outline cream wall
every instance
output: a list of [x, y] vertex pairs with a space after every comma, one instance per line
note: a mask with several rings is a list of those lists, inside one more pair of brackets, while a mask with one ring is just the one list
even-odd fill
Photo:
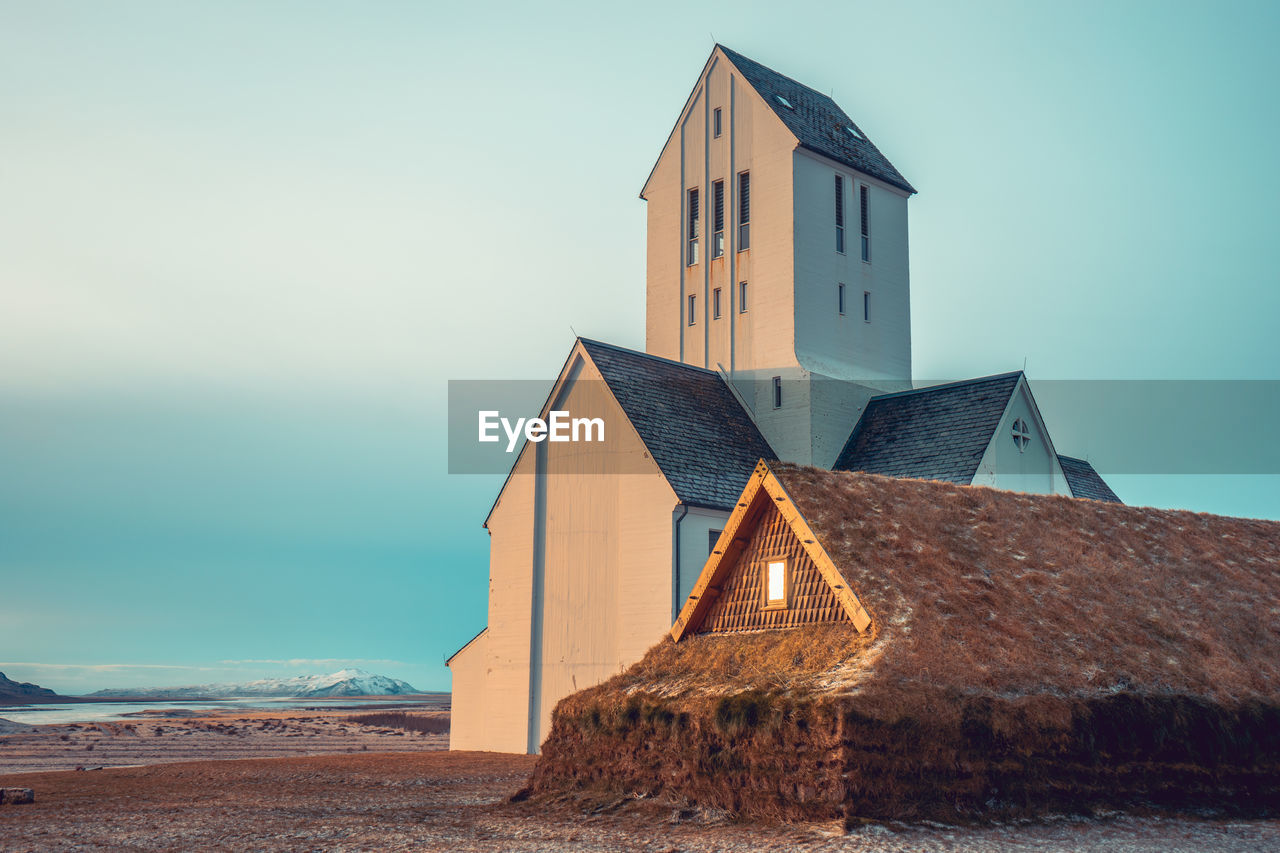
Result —
[[536, 708], [528, 744], [535, 749], [548, 732], [553, 706], [564, 696], [607, 679], [638, 659], [671, 625], [671, 513], [677, 498], [589, 360], [578, 379], [568, 384], [556, 406], [579, 416], [605, 418], [606, 443], [538, 444], [539, 473], [546, 490], [545, 515], [534, 522], [544, 530], [545, 555], [541, 563], [541, 584], [535, 578], [535, 651], [531, 669], [536, 682]]
[[485, 750], [492, 749], [485, 706], [488, 659], [488, 630], [486, 629], [452, 657], [448, 663], [451, 673], [452, 687], [450, 721], [450, 750]]
[[[707, 368], [723, 367], [727, 371], [793, 365], [791, 153], [797, 142], [767, 104], [741, 78], [728, 59], [717, 48], [700, 77], [641, 195], [648, 204], [646, 349], [651, 353]], [[701, 214], [700, 262], [687, 266], [686, 192], [699, 187]], [[750, 249], [738, 251], [738, 172], [751, 173]], [[725, 252], [721, 258], [711, 259], [714, 217], [713, 183], [725, 181]], [[748, 309], [740, 311], [738, 282], [748, 282]], [[713, 133], [713, 111], [722, 110], [722, 134], [718, 139]], [[722, 317], [713, 317], [713, 291], [721, 289]], [[695, 323], [689, 324], [687, 296], [696, 295]]]

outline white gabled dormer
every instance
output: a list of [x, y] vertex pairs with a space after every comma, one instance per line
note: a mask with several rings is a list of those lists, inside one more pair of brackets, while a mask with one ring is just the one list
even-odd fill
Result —
[[646, 349], [653, 354], [725, 372], [733, 378], [771, 444], [784, 459], [830, 465], [872, 391], [895, 390], [910, 384], [911, 364], [907, 200], [916, 191], [831, 98], [719, 45], [713, 49], [640, 195], [648, 204]]

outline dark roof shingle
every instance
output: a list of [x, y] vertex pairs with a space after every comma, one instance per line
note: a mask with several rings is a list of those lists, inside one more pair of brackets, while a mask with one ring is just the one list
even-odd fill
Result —
[[1088, 461], [1058, 454], [1058, 459], [1069, 486], [1074, 497], [1119, 503], [1123, 503]]
[[[746, 80], [769, 105], [799, 142], [801, 146], [910, 193], [917, 192], [906, 179], [879, 150], [866, 135], [831, 98], [719, 44], [721, 49]], [[795, 109], [789, 109], [777, 100], [777, 95], [785, 98]], [[861, 138], [855, 137], [847, 131], [852, 126]]]
[[579, 339], [680, 501], [686, 504], [731, 510], [759, 460], [777, 458], [758, 428], [719, 373], [592, 340]]
[[862, 471], [890, 476], [947, 481], [962, 484], [971, 483], [984, 453], [1022, 374], [1015, 372], [876, 397], [871, 399], [834, 465], [834, 470]]

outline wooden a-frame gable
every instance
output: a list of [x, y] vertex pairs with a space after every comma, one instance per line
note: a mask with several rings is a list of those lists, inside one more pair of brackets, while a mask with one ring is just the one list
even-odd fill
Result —
[[[871, 617], [847, 583], [784, 488], [764, 460], [759, 461], [670, 632], [674, 641], [706, 629], [729, 630], [762, 627], [788, 627], [808, 622], [848, 620], [861, 632], [871, 625]], [[755, 595], [762, 581], [755, 558], [775, 554], [786, 556], [792, 577], [788, 584], [802, 588], [788, 590], [789, 606], [771, 611], [762, 597]], [[756, 613], [770, 617], [751, 621]]]

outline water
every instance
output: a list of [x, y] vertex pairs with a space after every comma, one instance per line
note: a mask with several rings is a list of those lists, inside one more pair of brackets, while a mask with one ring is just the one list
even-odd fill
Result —
[[137, 702], [128, 703], [108, 702], [59, 705], [17, 706], [0, 707], [0, 718], [28, 725], [83, 723], [100, 721], [136, 719], [139, 714], [149, 711], [170, 713], [192, 711], [261, 709], [280, 710], [311, 709], [333, 709], [359, 711], [374, 707], [441, 704], [447, 710], [449, 697], [445, 694], [439, 699], [433, 696], [328, 697], [320, 698], [253, 698], [195, 701]]

